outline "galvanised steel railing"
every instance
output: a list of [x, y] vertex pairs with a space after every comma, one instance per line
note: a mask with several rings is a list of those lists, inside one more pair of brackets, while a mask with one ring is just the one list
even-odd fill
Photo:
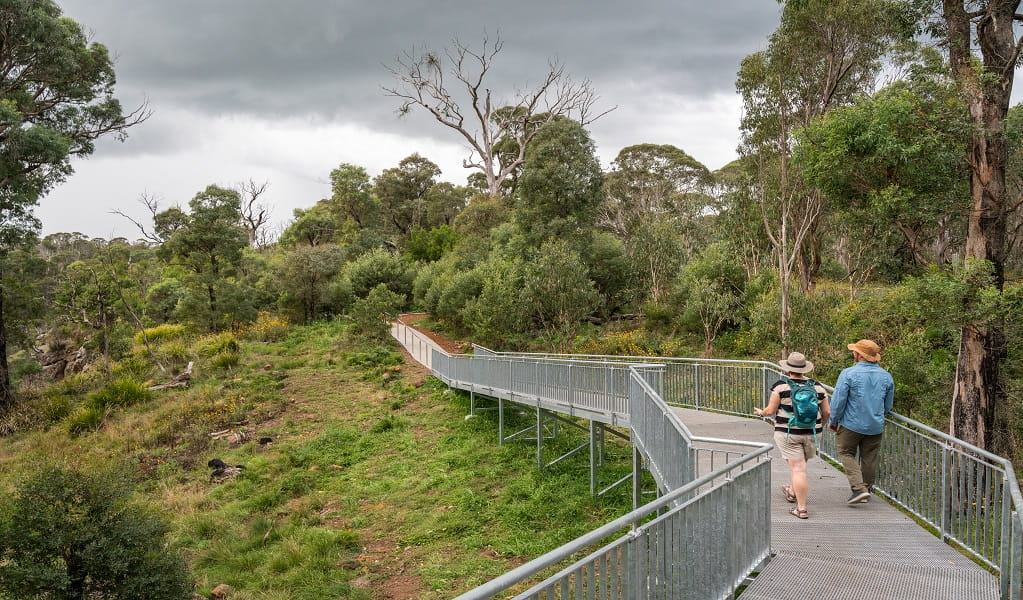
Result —
[[[661, 397], [664, 367], [660, 364], [506, 355], [483, 351], [477, 356], [450, 356], [412, 329], [396, 322], [391, 333], [416, 356], [428, 353], [434, 374], [448, 385], [563, 413], [630, 426], [637, 456], [644, 456], [663, 496], [600, 528], [458, 597], [462, 600], [485, 599], [517, 587], [559, 565], [563, 568], [514, 598], [730, 598], [746, 577], [769, 555], [770, 541], [769, 510], [770, 466], [767, 458], [771, 445], [693, 436]], [[584, 558], [563, 565], [579, 552], [587, 552]], [[736, 527], [735, 523], [759, 523], [759, 527]], [[712, 447], [717, 444], [727, 445], [727, 450]]]
[[[569, 543], [460, 596], [455, 600], [478, 600], [494, 597], [564, 563], [569, 564], [513, 597], [517, 600], [580, 599], [715, 599], [731, 597], [756, 565], [767, 559], [770, 540], [769, 515], [770, 463], [765, 460], [770, 447], [755, 443], [753, 451]], [[743, 523], [768, 524], [754, 527], [735, 525]], [[582, 552], [582, 558], [571, 560]]]
[[[941, 539], [951, 543], [999, 573], [1002, 598], [1020, 599], [1023, 582], [1023, 520], [1021, 514], [1023, 503], [1015, 471], [1010, 461], [896, 413], [887, 417], [876, 490], [933, 528]], [[779, 365], [763, 361], [637, 357], [607, 357], [585, 354], [585, 360], [656, 361], [665, 364], [664, 397], [669, 404], [691, 408], [705, 409], [751, 417], [753, 407], [765, 405], [768, 387], [783, 371]], [[822, 454], [840, 463], [833, 434], [826, 430], [820, 441]], [[513, 355], [483, 350], [496, 355]]]

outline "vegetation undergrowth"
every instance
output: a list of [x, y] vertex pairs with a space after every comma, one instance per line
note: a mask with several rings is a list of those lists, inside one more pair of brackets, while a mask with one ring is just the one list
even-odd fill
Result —
[[[197, 337], [174, 331], [174, 339], [197, 364], [190, 387], [150, 392], [137, 381], [122, 377], [109, 383], [95, 374], [77, 375], [40, 391], [22, 409], [36, 420], [0, 444], [0, 492], [11, 497], [15, 485], [45, 465], [62, 465], [86, 471], [121, 463], [137, 484], [136, 501], [151, 505], [167, 519], [169, 545], [186, 558], [200, 594], [224, 582], [236, 589], [231, 598], [372, 598], [400, 592], [420, 598], [447, 598], [490, 579], [623, 513], [631, 507], [627, 489], [598, 501], [590, 497], [585, 458], [571, 459], [549, 469], [537, 470], [533, 443], [497, 444], [497, 415], [487, 410], [468, 420], [468, 397], [450, 391], [419, 368], [405, 365], [392, 345], [353, 336], [346, 322], [334, 320], [290, 327], [281, 335]], [[602, 476], [604, 486], [629, 471], [629, 449], [610, 443]], [[214, 482], [205, 463], [213, 458], [244, 467], [237, 477]], [[552, 456], [578, 445], [583, 434], [566, 427], [545, 449]], [[508, 427], [527, 427], [535, 417], [511, 410], [505, 415]], [[228, 369], [216, 365], [215, 359], [226, 352], [239, 357]], [[92, 421], [82, 422], [79, 411], [97, 409]]]

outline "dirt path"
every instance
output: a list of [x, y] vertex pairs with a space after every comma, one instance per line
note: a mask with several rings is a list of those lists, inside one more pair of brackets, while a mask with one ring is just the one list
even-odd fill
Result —
[[462, 353], [472, 345], [468, 342], [453, 340], [435, 332], [416, 326], [413, 324], [427, 318], [429, 315], [425, 313], [411, 313], [399, 316], [400, 321], [425, 335], [440, 346], [443, 350], [451, 354], [457, 354]]

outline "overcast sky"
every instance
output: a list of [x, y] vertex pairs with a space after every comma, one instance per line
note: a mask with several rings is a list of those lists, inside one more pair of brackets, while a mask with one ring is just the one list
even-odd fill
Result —
[[110, 211], [119, 210], [149, 224], [149, 215], [139, 200], [144, 193], [159, 200], [161, 208], [183, 205], [210, 183], [232, 187], [250, 179], [270, 184], [263, 200], [272, 206], [274, 223], [288, 223], [295, 208], [307, 208], [330, 194], [328, 175], [340, 162], [361, 165], [373, 177], [416, 151], [441, 166], [442, 179], [463, 185], [469, 172], [460, 165], [467, 151], [453, 132], [420, 113], [399, 119], [396, 101], [381, 90], [393, 82], [384, 65], [412, 48], [444, 49], [455, 38], [478, 50], [485, 34], [501, 37], [505, 45], [495, 61], [498, 74], [489, 84], [496, 98], [510, 100], [515, 92], [536, 84], [552, 58], [561, 62], [574, 80], [589, 80], [600, 96], [598, 108], [618, 107], [589, 127], [605, 167], [622, 148], [642, 142], [677, 145], [713, 170], [736, 158], [740, 104], [733, 85], [741, 58], [764, 48], [780, 17], [777, 0], [556, 0], [507, 2], [439, 0], [201, 0], [56, 0], [66, 14], [80, 23], [116, 57], [117, 96], [128, 110], [147, 102], [152, 118], [131, 130], [127, 142], [101, 141], [92, 157], [74, 161], [75, 175], [44, 198], [37, 209], [45, 233], [78, 231], [90, 237], [139, 237], [134, 224]]

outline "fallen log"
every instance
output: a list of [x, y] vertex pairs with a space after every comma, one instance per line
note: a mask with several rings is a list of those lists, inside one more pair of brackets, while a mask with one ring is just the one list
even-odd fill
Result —
[[184, 371], [176, 376], [169, 382], [148, 387], [149, 391], [155, 391], [167, 389], [188, 387], [193, 369], [194, 362], [190, 361]]

